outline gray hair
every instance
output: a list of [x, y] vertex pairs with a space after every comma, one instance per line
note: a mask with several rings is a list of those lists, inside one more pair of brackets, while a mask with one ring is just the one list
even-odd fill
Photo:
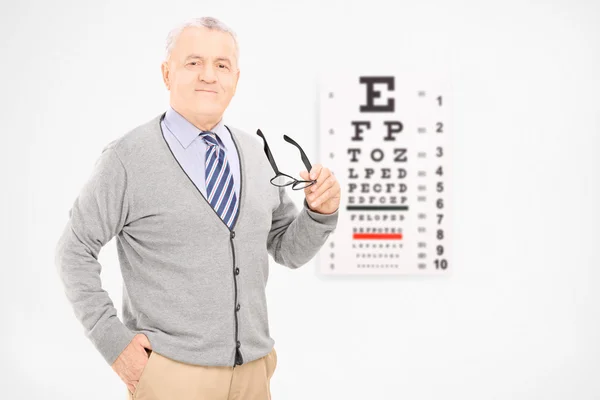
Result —
[[236, 62], [239, 68], [239, 45], [235, 32], [224, 23], [216, 18], [205, 16], [207, 17], [193, 18], [182, 23], [169, 32], [166, 40], [165, 55], [165, 61], [168, 61], [174, 46], [179, 36], [185, 28], [190, 27], [206, 27], [206, 28], [228, 33], [232, 36], [235, 44], [235, 52]]

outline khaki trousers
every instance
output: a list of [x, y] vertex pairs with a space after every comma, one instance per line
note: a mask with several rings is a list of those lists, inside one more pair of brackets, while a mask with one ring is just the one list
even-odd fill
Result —
[[174, 360], [149, 349], [145, 349], [149, 354], [149, 358], [143, 370], [136, 388], [133, 394], [127, 389], [128, 400], [271, 400], [270, 381], [277, 365], [277, 354], [274, 347], [270, 353], [259, 359], [233, 367], [220, 367], [193, 365]]

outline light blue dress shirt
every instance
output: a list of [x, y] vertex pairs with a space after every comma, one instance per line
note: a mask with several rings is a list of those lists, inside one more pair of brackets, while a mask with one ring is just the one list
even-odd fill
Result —
[[[200, 135], [202, 131], [187, 120], [170, 106], [169, 107], [161, 123], [163, 134], [169, 146], [180, 164], [204, 197], [208, 199], [205, 182], [205, 161], [207, 145]], [[233, 175], [234, 187], [238, 203], [240, 199], [240, 180], [239, 159], [237, 151], [229, 130], [225, 126], [222, 118], [218, 123], [211, 131], [216, 134], [221, 143], [226, 155], [230, 169]]]

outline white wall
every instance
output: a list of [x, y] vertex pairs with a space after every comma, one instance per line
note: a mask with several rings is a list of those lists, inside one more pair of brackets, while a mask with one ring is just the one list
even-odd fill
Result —
[[[411, 1], [297, 2], [260, 2], [40, 1], [5, 3], [0, 14], [2, 140], [0, 163], [2, 174], [1, 210], [2, 276], [0, 280], [0, 399], [94, 399], [125, 398], [126, 388], [85, 337], [62, 292], [53, 263], [53, 250], [71, 205], [104, 144], [164, 110], [168, 103], [159, 68], [166, 32], [176, 23], [191, 16], [214, 15], [232, 26], [240, 35], [242, 71], [237, 93], [226, 115], [229, 122], [249, 131], [282, 132], [301, 139], [309, 154], [317, 153], [316, 84], [320, 72], [354, 68], [394, 74], [394, 65], [404, 64], [446, 72], [452, 76], [454, 116], [454, 269], [452, 277], [339, 278], [325, 279], [316, 275], [316, 258], [296, 272], [272, 263], [268, 292], [271, 327], [280, 361], [271, 384], [274, 400], [315, 399], [472, 399], [551, 400], [600, 398], [600, 306], [598, 265], [600, 169], [597, 152], [600, 146], [600, 3], [589, 0], [541, 2]], [[121, 286], [114, 239], [101, 252], [103, 286], [121, 309]], [[284, 171], [301, 171], [296, 159], [278, 157]], [[285, 143], [273, 143], [274, 152], [284, 151]], [[293, 198], [301, 205], [301, 192]]]

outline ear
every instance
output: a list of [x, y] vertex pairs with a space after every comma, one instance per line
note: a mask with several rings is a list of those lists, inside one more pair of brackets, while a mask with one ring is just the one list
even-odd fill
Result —
[[169, 89], [170, 91], [169, 74], [169, 68], [168, 63], [169, 62], [165, 61], [161, 64], [161, 71], [163, 79], [163, 81], [168, 91]]

